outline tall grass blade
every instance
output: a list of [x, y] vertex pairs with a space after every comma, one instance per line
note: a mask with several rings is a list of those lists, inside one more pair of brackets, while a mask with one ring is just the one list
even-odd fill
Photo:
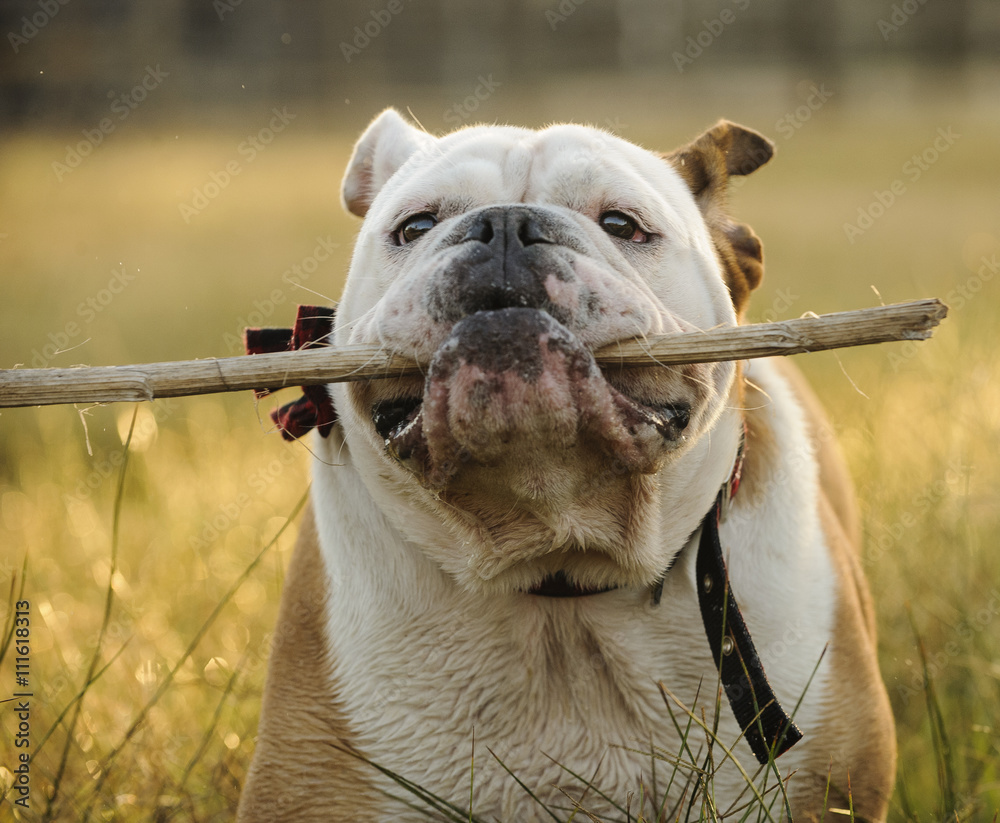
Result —
[[487, 747], [487, 749], [491, 755], [498, 763], [539, 806], [554, 820], [558, 823], [562, 823], [546, 804], [539, 799], [532, 791], [496, 754], [491, 748]]
[[100, 679], [110, 668], [127, 647], [129, 642], [127, 639], [104, 666], [94, 674], [93, 678], [85, 683], [77, 693], [66, 705], [36, 744], [29, 763], [39, 756], [46, 743], [61, 724], [68, 712], [76, 706], [86, 694], [90, 687]]
[[581, 796], [581, 802], [588, 790], [593, 789], [595, 794], [624, 815], [627, 809], [622, 808], [620, 804], [616, 803], [610, 796], [594, 786], [594, 782], [601, 767], [604, 760], [603, 755], [598, 763], [593, 776], [589, 782], [584, 777], [549, 755], [543, 752], [544, 756], [568, 774], [585, 786], [584, 795]]
[[[470, 820], [474, 823], [483, 823], [474, 816], [471, 810], [463, 810], [457, 805], [440, 797], [416, 783], [405, 778], [401, 775], [369, 758], [349, 746], [336, 746], [337, 750], [349, 755], [367, 764], [389, 778], [399, 786], [415, 796], [427, 805], [434, 811], [438, 812], [454, 823], [465, 823]], [[385, 793], [390, 798], [422, 813], [428, 815], [428, 810], [417, 807], [398, 797]]]
[[472, 750], [470, 760], [470, 784], [469, 811], [468, 819], [469, 823], [473, 822], [474, 794], [475, 760], [475, 729], [473, 726], [472, 733]]
[[170, 687], [178, 672], [194, 651], [224, 609], [241, 586], [248, 578], [301, 512], [308, 500], [309, 492], [307, 488], [284, 523], [274, 536], [260, 551], [225, 593], [204, 623], [189, 643], [183, 654], [167, 674], [153, 695], [139, 713], [121, 740], [105, 758], [101, 768], [101, 773], [92, 790], [91, 804], [88, 808], [85, 823], [89, 820], [93, 807], [111, 771], [111, 767], [117, 757], [143, 724], [151, 709], [155, 706]]
[[211, 721], [206, 728], [198, 747], [186, 765], [179, 784], [179, 790], [183, 792], [194, 769], [203, 756], [208, 747], [217, 726], [226, 702], [234, 687], [242, 670], [249, 652], [249, 645], [241, 656], [235, 667], [215, 708]]
[[949, 816], [957, 809], [958, 805], [951, 748], [945, 724], [929, 667], [925, 645], [916, 625], [911, 606], [907, 602], [907, 614], [916, 640], [922, 668], [924, 692], [930, 724], [932, 741], [937, 768], [940, 790], [943, 798], [945, 815]]
[[[105, 596], [104, 612], [95, 647], [84, 680], [84, 694], [93, 681], [109, 624], [114, 602], [114, 579], [117, 572], [117, 564], [119, 544], [119, 530], [125, 481], [128, 465], [131, 442], [138, 413], [138, 405], [135, 405], [128, 432], [122, 451], [122, 461], [119, 472], [113, 504], [110, 570]], [[51, 820], [57, 808], [61, 786], [80, 713], [83, 705], [83, 695], [76, 702], [67, 728], [65, 741], [58, 765], [46, 803], [46, 808], [42, 817], [43, 823]]]
[[[556, 787], [558, 791], [564, 795], [571, 803], [572, 812], [566, 823], [571, 823], [576, 817], [578, 813], [582, 813], [593, 823], [606, 823], [598, 818], [583, 806], [581, 800], [574, 799], [564, 787]], [[626, 814], [628, 814], [627, 820], [622, 823], [631, 823], [631, 817], [628, 811], [628, 805], [626, 808]], [[630, 804], [632, 795], [629, 792], [628, 803]]]
[[[711, 746], [717, 746], [722, 749], [725, 756], [722, 762], [730, 759], [739, 772], [745, 783], [753, 794], [756, 801], [764, 807], [764, 799], [753, 778], [747, 772], [733, 752], [731, 747], [727, 747], [713, 732], [706, 722], [697, 717], [696, 713], [689, 709], [666, 687], [660, 684], [662, 689], [677, 705], [683, 711], [689, 714], [697, 725], [705, 731]], [[769, 813], [767, 819], [774, 822]]]
[[0, 664], [4, 659], [13, 639], [15, 630], [15, 602], [24, 599], [24, 595], [28, 562], [28, 555], [25, 551], [20, 577], [20, 586], [15, 598], [15, 588], [17, 588], [18, 578], [16, 572], [12, 574], [8, 602], [8, 609], [9, 625], [4, 630], [3, 642], [0, 646]]

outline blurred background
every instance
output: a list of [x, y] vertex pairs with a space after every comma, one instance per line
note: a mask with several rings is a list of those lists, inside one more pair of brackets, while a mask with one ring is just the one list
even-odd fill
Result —
[[[339, 182], [354, 140], [373, 116], [392, 104], [435, 134], [482, 120], [538, 127], [560, 119], [591, 123], [652, 149], [672, 149], [724, 116], [764, 132], [778, 146], [774, 161], [733, 187], [732, 210], [764, 239], [767, 274], [747, 319], [774, 320], [930, 296], [946, 299], [952, 314], [932, 341], [798, 357], [831, 413], [857, 483], [865, 520], [864, 562], [878, 606], [882, 665], [899, 726], [901, 765], [892, 820], [990, 820], [1000, 803], [1000, 565], [997, 497], [1000, 397], [997, 315], [1000, 242], [1000, 6], [997, 0], [678, 1], [632, 0], [351, 0], [260, 3], [240, 0], [0, 0], [0, 368], [119, 364], [239, 354], [246, 325], [290, 325], [296, 303], [334, 303], [340, 293], [358, 223], [339, 206]], [[249, 394], [160, 401], [140, 406], [19, 409], [0, 411], [0, 588], [32, 603], [32, 818], [0, 799], [0, 819], [228, 820], [251, 756], [270, 635], [296, 523], [282, 530], [308, 486], [308, 443], [284, 444], [266, 413], [295, 394], [255, 402]], [[13, 717], [6, 712], [0, 752], [0, 788], [14, 784]], [[0, 700], [15, 688], [10, 646], [2, 646]], [[123, 447], [135, 415], [126, 471]]]

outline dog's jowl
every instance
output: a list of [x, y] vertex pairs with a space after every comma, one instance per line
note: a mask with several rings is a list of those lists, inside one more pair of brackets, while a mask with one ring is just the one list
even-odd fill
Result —
[[895, 772], [894, 729], [877, 665], [871, 603], [858, 560], [859, 525], [849, 482], [821, 409], [794, 369], [775, 361], [602, 369], [592, 352], [620, 340], [738, 324], [763, 273], [761, 243], [750, 228], [728, 217], [726, 183], [768, 162], [773, 146], [758, 133], [724, 121], [673, 153], [654, 154], [597, 129], [562, 124], [541, 130], [476, 126], [437, 139], [387, 110], [361, 136], [343, 182], [344, 204], [363, 221], [333, 334], [336, 344], [377, 344], [421, 362], [425, 376], [329, 386], [336, 419], [327, 437], [315, 438], [312, 500], [289, 571], [273, 645], [256, 752], [239, 810], [241, 821], [428, 820], [422, 802], [389, 772], [468, 813], [511, 823], [567, 818], [578, 803], [597, 819], [620, 819], [612, 801], [650, 820], [708, 794], [721, 816], [748, 801], [747, 777], [767, 790], [764, 803], [799, 820], [819, 819], [827, 808], [853, 808], [858, 819], [883, 820]]

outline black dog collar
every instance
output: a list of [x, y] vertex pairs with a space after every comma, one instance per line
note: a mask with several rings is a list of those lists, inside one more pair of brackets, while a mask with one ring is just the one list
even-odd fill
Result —
[[[699, 604], [703, 623], [721, 681], [731, 707], [758, 762], [765, 765], [771, 755], [776, 759], [802, 738], [802, 733], [779, 704], [768, 681], [758, 654], [729, 584], [729, 578], [718, 530], [723, 513], [739, 488], [744, 461], [745, 427], [733, 470], [701, 524], [696, 561], [696, 574]], [[665, 578], [676, 562], [676, 557], [652, 590], [652, 604], [659, 605]]]
[[729, 585], [729, 579], [718, 530], [725, 490], [722, 490], [702, 523], [696, 565], [698, 596], [703, 623], [721, 681], [732, 710], [759, 763], [766, 764], [771, 756], [777, 758], [802, 738], [802, 733], [778, 702], [768, 681], [754, 644]]

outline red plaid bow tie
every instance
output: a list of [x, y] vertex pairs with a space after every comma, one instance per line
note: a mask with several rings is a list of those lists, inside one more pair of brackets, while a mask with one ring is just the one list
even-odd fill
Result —
[[[335, 308], [299, 305], [294, 328], [247, 328], [243, 334], [247, 355], [295, 350], [329, 345], [333, 329]], [[322, 437], [327, 437], [337, 421], [337, 414], [325, 386], [304, 386], [302, 397], [271, 412], [271, 417], [286, 440], [292, 441], [303, 436], [311, 429], [317, 429]], [[255, 389], [257, 397], [263, 397], [278, 389]]]

